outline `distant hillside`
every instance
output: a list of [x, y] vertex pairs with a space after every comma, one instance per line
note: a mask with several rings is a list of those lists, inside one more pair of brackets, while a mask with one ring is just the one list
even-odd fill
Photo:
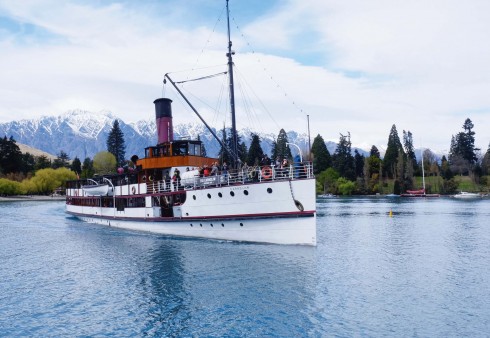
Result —
[[[148, 121], [142, 120], [135, 123], [126, 123], [109, 112], [96, 113], [79, 110], [75, 110], [56, 117], [52, 116], [42, 117], [38, 119], [15, 121], [0, 124], [0, 136], [12, 136], [18, 142], [51, 154], [58, 154], [62, 150], [72, 158], [77, 157], [83, 161], [86, 157], [92, 158], [97, 153], [106, 149], [106, 141], [115, 119], [119, 119], [119, 124], [125, 138], [126, 148], [126, 158], [135, 154], [142, 158], [144, 154], [144, 148], [157, 143], [155, 120]], [[205, 146], [208, 156], [217, 156], [220, 146], [209, 131], [201, 124], [176, 124], [174, 128], [174, 138], [189, 137], [196, 140], [199, 135]], [[306, 150], [308, 143], [307, 135], [291, 131], [287, 133], [289, 142], [297, 144], [301, 149]], [[270, 154], [273, 142], [279, 131], [278, 129], [275, 134], [259, 134], [262, 141], [261, 145], [265, 153]], [[249, 146], [251, 129], [239, 130], [242, 140]], [[328, 148], [335, 147], [335, 143], [327, 143]], [[213, 130], [217, 135], [221, 131]]]
[[57, 156], [32, 147], [31, 146], [20, 143], [16, 142], [18, 143], [16, 143], [22, 153], [29, 153], [34, 156], [38, 157], [43, 155], [47, 157], [48, 159], [53, 160], [57, 158]]

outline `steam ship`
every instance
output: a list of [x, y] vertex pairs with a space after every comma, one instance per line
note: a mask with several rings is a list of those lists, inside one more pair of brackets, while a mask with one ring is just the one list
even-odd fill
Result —
[[[263, 165], [250, 167], [240, 165], [237, 154], [235, 111], [233, 88], [233, 65], [229, 26], [229, 13], [227, 0], [228, 26], [228, 65], [232, 123], [232, 133], [235, 137], [231, 150], [225, 147], [233, 160], [229, 168], [223, 167], [218, 170], [209, 170], [220, 160], [203, 156], [202, 142], [198, 140], [174, 140], [173, 133], [172, 99], [160, 98], [154, 101], [157, 131], [157, 144], [144, 149], [144, 158], [131, 157], [135, 169], [119, 170], [116, 174], [77, 180], [67, 181], [66, 196], [66, 212], [84, 221], [125, 229], [151, 232], [166, 235], [249, 242], [316, 246], [316, 216], [315, 179], [311, 162], [299, 160], [286, 166]], [[178, 88], [167, 73], [164, 80], [169, 80], [199, 117], [198, 113]], [[201, 118], [218, 142], [222, 143], [205, 121]]]

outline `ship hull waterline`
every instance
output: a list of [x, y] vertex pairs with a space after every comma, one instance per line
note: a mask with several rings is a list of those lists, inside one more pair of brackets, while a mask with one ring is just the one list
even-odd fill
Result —
[[290, 245], [299, 245], [316, 246], [316, 213], [305, 213], [301, 216], [250, 218], [228, 218], [194, 219], [190, 220], [186, 219], [174, 220], [137, 220], [91, 216], [68, 212], [73, 216], [85, 222], [103, 225], [122, 229], [148, 232], [158, 234], [183, 237], [208, 239]]

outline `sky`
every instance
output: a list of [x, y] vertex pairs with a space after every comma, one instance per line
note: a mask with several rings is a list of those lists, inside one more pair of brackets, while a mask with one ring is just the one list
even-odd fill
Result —
[[[490, 141], [490, 0], [412, 0], [345, 0], [230, 0], [231, 39], [233, 43], [236, 85], [238, 127], [277, 134], [281, 128], [307, 134], [309, 125], [312, 140], [318, 133], [326, 140], [337, 142], [340, 135], [350, 133], [352, 145], [368, 150], [373, 146], [385, 148], [392, 124], [396, 125], [400, 138], [404, 130], [412, 132], [415, 147], [447, 153], [452, 135], [461, 131], [466, 117], [473, 121], [477, 146], [486, 151]], [[126, 122], [152, 119], [154, 115], [153, 101], [163, 95], [173, 99], [174, 123], [197, 122], [197, 118], [169, 84], [162, 84], [166, 72], [175, 82], [226, 71], [227, 34], [226, 29], [225, 0], [142, 0], [136, 1], [78, 0], [0, 0], [0, 123], [60, 114], [77, 109], [96, 112], [109, 111]], [[225, 74], [208, 79], [183, 84], [185, 94], [209, 124], [217, 128], [230, 123]]]

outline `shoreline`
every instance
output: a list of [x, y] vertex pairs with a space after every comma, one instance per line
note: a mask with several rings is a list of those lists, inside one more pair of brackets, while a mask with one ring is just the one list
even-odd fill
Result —
[[66, 196], [56, 196], [34, 195], [14, 195], [12, 196], [0, 196], [0, 202], [19, 201], [60, 201], [65, 200]]

